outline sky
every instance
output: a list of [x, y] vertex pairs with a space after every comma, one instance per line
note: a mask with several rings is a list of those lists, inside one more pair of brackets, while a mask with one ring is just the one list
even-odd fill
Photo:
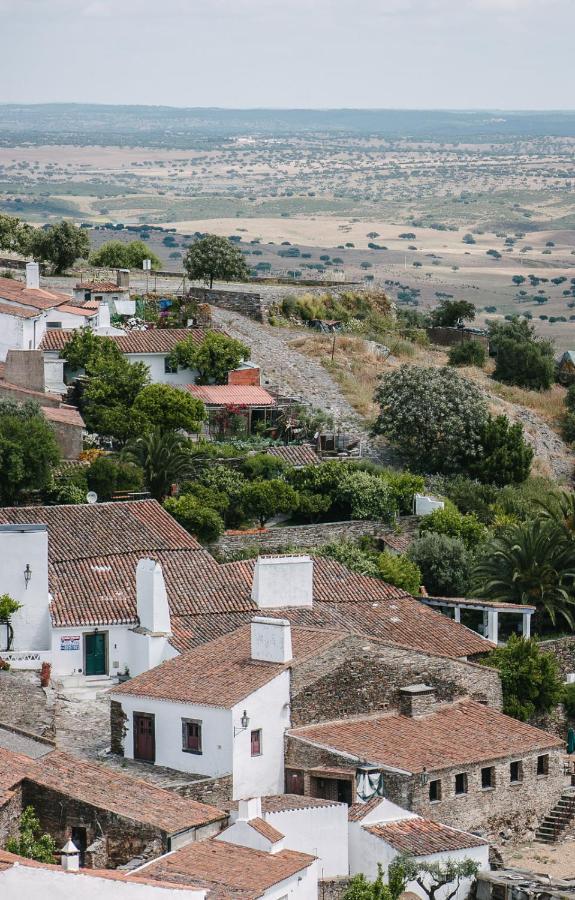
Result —
[[0, 103], [75, 102], [240, 108], [259, 107], [290, 108], [575, 109], [575, 55], [572, 47], [575, 30], [575, 0], [0, 0]]

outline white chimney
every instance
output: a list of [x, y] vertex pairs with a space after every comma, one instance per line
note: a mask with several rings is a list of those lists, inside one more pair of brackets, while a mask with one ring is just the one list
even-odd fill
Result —
[[238, 812], [237, 821], [249, 821], [255, 818], [262, 818], [261, 796], [242, 800], [239, 800], [238, 807]]
[[110, 310], [108, 302], [102, 299], [99, 304], [98, 317], [98, 328], [111, 328], [111, 323]]
[[170, 614], [165, 583], [161, 565], [154, 560], [147, 558], [139, 559], [136, 570], [136, 583], [137, 613], [141, 627], [154, 634], [169, 634], [171, 630]]
[[39, 263], [33, 261], [26, 263], [26, 289], [39, 289], [40, 285], [39, 276]]
[[301, 556], [277, 557], [259, 557], [256, 562], [252, 587], [252, 598], [260, 609], [299, 607], [313, 607], [313, 560], [308, 556]]
[[288, 662], [293, 658], [291, 638], [291, 628], [288, 620], [271, 618], [257, 617], [251, 621], [251, 656], [252, 660], [283, 664]]
[[71, 840], [67, 842], [60, 852], [62, 868], [66, 871], [79, 871], [79, 850]]

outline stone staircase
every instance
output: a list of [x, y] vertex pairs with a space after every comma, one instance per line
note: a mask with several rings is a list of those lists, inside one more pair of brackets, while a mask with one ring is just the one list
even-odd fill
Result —
[[542, 821], [536, 830], [535, 837], [537, 841], [549, 844], [558, 841], [565, 830], [575, 819], [575, 789], [571, 788], [563, 791], [561, 798], [555, 806], [550, 812]]
[[107, 692], [119, 681], [116, 677], [104, 676], [95, 676], [87, 677], [81, 675], [77, 676], [62, 676], [54, 678], [52, 683], [58, 698], [65, 700], [82, 702], [88, 700], [95, 700], [106, 696]]

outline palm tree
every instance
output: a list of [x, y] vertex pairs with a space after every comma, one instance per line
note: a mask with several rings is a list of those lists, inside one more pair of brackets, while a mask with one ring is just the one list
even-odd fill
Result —
[[556, 493], [550, 493], [548, 497], [538, 502], [540, 509], [540, 514], [543, 519], [549, 520], [560, 523], [572, 539], [575, 538], [575, 493], [564, 490]]
[[509, 527], [486, 545], [472, 572], [472, 588], [476, 596], [491, 600], [533, 605], [537, 607], [537, 617], [544, 623], [551, 622], [554, 627], [559, 616], [573, 629], [575, 606], [575, 544], [567, 538], [563, 527], [553, 520], [533, 520]]
[[172, 485], [181, 481], [190, 476], [192, 469], [192, 461], [186, 447], [186, 439], [178, 433], [173, 431], [166, 431], [156, 428], [146, 433], [129, 443], [124, 452], [123, 456], [141, 467], [143, 471], [145, 484], [153, 498], [161, 502], [168, 494]]

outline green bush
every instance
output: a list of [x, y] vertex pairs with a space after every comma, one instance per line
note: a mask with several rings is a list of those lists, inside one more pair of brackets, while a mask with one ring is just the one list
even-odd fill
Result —
[[563, 692], [563, 704], [568, 717], [572, 720], [575, 720], [575, 683], [565, 685]]
[[202, 505], [198, 499], [191, 495], [184, 494], [176, 498], [169, 498], [164, 501], [164, 508], [190, 533], [203, 542], [214, 542], [224, 531], [224, 522], [220, 515], [213, 509]]
[[371, 553], [360, 548], [357, 544], [346, 541], [338, 541], [322, 546], [316, 551], [318, 556], [324, 556], [335, 560], [353, 571], [363, 575], [380, 578], [381, 576], [376, 553]]
[[241, 499], [243, 507], [248, 515], [258, 520], [259, 524], [263, 528], [266, 522], [279, 513], [288, 513], [297, 509], [298, 503], [298, 494], [291, 486], [281, 479], [272, 479], [265, 481], [256, 481], [246, 484], [242, 492]]
[[383, 552], [378, 559], [378, 565], [381, 578], [387, 583], [402, 589], [415, 596], [419, 594], [421, 583], [421, 573], [418, 566], [408, 557], [404, 555], [395, 555], [388, 552]]
[[449, 504], [443, 509], [437, 509], [422, 519], [420, 525], [420, 534], [431, 532], [461, 539], [467, 549], [473, 549], [488, 537], [488, 530], [477, 518], [473, 512], [465, 515]]
[[280, 477], [287, 467], [286, 463], [282, 459], [266, 453], [257, 453], [246, 457], [241, 466], [241, 470], [248, 480], [267, 480]]
[[495, 514], [493, 507], [499, 494], [499, 489], [493, 485], [480, 483], [463, 475], [457, 475], [449, 477], [440, 477], [430, 480], [431, 491], [447, 497], [463, 515], [473, 513], [481, 523], [488, 525], [492, 522]]
[[472, 557], [461, 539], [433, 532], [429, 532], [414, 541], [408, 552], [408, 557], [421, 569], [422, 583], [431, 596], [465, 596], [469, 586]]
[[536, 714], [547, 713], [559, 703], [563, 695], [563, 687], [559, 672], [558, 664], [553, 654], [542, 651], [535, 639], [525, 639], [512, 634], [506, 645], [495, 650], [485, 659], [485, 665], [497, 668], [500, 673], [503, 692], [503, 712], [522, 721], [527, 721]]
[[486, 358], [486, 351], [483, 345], [479, 341], [467, 340], [451, 347], [448, 356], [449, 365], [456, 366], [476, 366], [482, 369], [485, 364]]
[[141, 491], [143, 487], [143, 472], [137, 465], [114, 458], [105, 456], [100, 456], [93, 461], [85, 473], [89, 490], [96, 492], [99, 501], [109, 501], [116, 492], [133, 491]]
[[534, 455], [533, 448], [524, 440], [523, 426], [519, 423], [511, 424], [507, 416], [501, 415], [496, 417], [489, 416], [481, 431], [482, 450], [478, 458], [470, 463], [468, 467], [469, 474], [476, 477], [483, 482], [504, 486], [508, 484], [524, 482], [528, 477]]
[[346, 508], [351, 519], [376, 519], [391, 522], [397, 509], [392, 490], [384, 479], [361, 470], [349, 470], [340, 485], [339, 500]]

